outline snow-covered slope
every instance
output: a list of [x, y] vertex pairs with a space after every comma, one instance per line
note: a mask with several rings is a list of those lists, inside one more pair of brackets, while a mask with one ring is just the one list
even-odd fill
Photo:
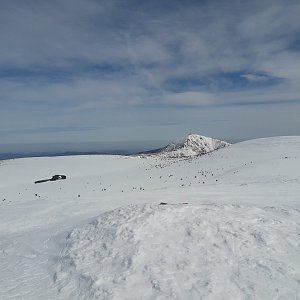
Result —
[[191, 134], [179, 141], [171, 143], [165, 147], [154, 151], [149, 151], [146, 155], [154, 155], [159, 156], [165, 158], [188, 158], [196, 156], [203, 155], [222, 148], [226, 147], [230, 145], [229, 143], [208, 137], [203, 136], [195, 134]]
[[[60, 268], [55, 274], [56, 283], [59, 287], [69, 289], [72, 299], [84, 296], [88, 299], [239, 299], [276, 299], [279, 294], [285, 299], [291, 299], [299, 294], [299, 277], [296, 273], [300, 270], [299, 249], [300, 242], [299, 229], [299, 212], [292, 209], [288, 211], [271, 207], [260, 208], [231, 205], [208, 205], [192, 206], [180, 204], [162, 206], [158, 205], [138, 205], [121, 208], [103, 214], [90, 224], [74, 230], [67, 238], [67, 245], [62, 254]], [[288, 236], [283, 238], [288, 231]]]
[[[187, 160], [174, 159], [170, 161], [156, 155], [148, 158], [112, 156], [86, 156], [20, 159], [0, 162], [0, 299], [202, 299], [300, 299], [300, 250], [300, 137], [275, 137], [244, 142]], [[48, 178], [56, 174], [66, 174], [68, 179], [34, 185], [35, 180]], [[168, 205], [158, 205], [161, 201]]]

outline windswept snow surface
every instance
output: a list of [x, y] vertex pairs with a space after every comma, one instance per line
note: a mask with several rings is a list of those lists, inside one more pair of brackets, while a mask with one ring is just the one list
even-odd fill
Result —
[[165, 147], [160, 149], [153, 152], [149, 151], [147, 155], [152, 155], [159, 156], [165, 158], [190, 158], [196, 156], [203, 155], [222, 148], [226, 147], [230, 145], [229, 143], [208, 137], [203, 136], [195, 134], [191, 134], [182, 140], [175, 142], [171, 143]]
[[73, 231], [67, 238], [67, 246], [62, 255], [61, 268], [55, 275], [58, 285], [69, 290], [70, 297], [92, 299], [179, 299], [247, 299], [275, 299], [280, 295], [284, 300], [299, 297], [299, 272], [300, 268], [299, 251], [300, 244], [299, 227], [299, 211], [280, 209], [273, 207], [258, 208], [233, 205], [208, 205], [192, 206], [176, 204], [167, 206], [149, 205], [131, 206], [114, 210], [103, 214], [90, 224]]
[[[167, 160], [160, 157], [87, 156], [19, 159], [0, 162], [0, 299], [244, 299], [300, 299], [300, 137], [275, 137], [249, 141], [233, 145], [205, 155], [192, 158]], [[35, 180], [48, 178], [56, 174], [67, 174], [67, 180], [35, 184]], [[158, 205], [162, 201], [168, 205]]]

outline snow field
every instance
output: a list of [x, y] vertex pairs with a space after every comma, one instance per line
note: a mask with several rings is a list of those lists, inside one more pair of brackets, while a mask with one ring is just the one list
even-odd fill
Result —
[[149, 205], [128, 206], [102, 214], [92, 223], [73, 230], [67, 239], [67, 245], [62, 254], [61, 263], [56, 274], [56, 283], [61, 290], [67, 290], [69, 298], [88, 299], [297, 299], [300, 295], [299, 285], [300, 281], [300, 263], [299, 258], [300, 236], [300, 212], [293, 209], [287, 210], [270, 207], [261, 208], [230, 205], [209, 205], [191, 206], [182, 204], [172, 205]]
[[[300, 299], [299, 273], [300, 249], [299, 245], [300, 177], [300, 137], [275, 137], [238, 143], [200, 157], [169, 159], [162, 157], [83, 156], [21, 159], [0, 161], [0, 299], [147, 299], [210, 299]], [[35, 180], [49, 178], [55, 174], [67, 174], [67, 180], [34, 185]], [[159, 202], [168, 202], [167, 206], [159, 206]]]

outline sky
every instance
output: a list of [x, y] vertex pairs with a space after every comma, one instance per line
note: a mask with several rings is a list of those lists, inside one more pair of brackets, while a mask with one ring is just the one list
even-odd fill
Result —
[[0, 145], [42, 143], [121, 142], [168, 141], [182, 137], [190, 132], [232, 141], [279, 135], [300, 135], [300, 0], [254, 0], [221, 0], [154, 0], [150, 1], [126, 0], [0, 0]]

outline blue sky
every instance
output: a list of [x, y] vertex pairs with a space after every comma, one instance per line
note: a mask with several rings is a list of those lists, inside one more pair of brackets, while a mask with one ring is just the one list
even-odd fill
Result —
[[157, 0], [151, 1], [103, 0], [56, 0], [48, 1], [26, 0], [1, 0], [0, 5], [0, 144], [87, 142], [102, 142], [159, 140], [166, 141], [178, 138], [190, 132], [216, 137], [233, 141], [265, 136], [300, 134], [300, 11], [300, 2], [296, 0], [224, 1], [213, 0], [201, 1]]

